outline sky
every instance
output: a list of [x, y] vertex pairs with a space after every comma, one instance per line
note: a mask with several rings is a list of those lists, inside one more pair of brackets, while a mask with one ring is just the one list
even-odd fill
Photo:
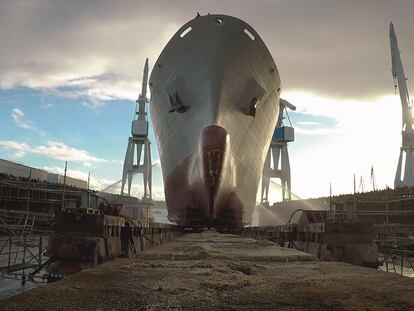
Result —
[[[119, 180], [137, 97], [141, 89], [142, 71], [145, 58], [149, 58], [150, 68], [172, 35], [186, 22], [200, 14], [215, 13], [231, 15], [245, 20], [259, 33], [275, 59], [282, 79], [282, 96], [298, 108], [289, 114], [296, 131], [296, 140], [289, 145], [293, 193], [302, 198], [328, 195], [330, 182], [334, 194], [353, 192], [353, 175], [364, 179], [366, 190], [370, 188], [370, 172], [373, 165], [378, 187], [392, 186], [401, 144], [401, 105], [392, 80], [388, 32], [389, 22], [394, 22], [409, 88], [414, 70], [414, 41], [412, 37], [414, 4], [413, 0], [264, 0], [256, 1], [234, 0], [187, 1], [181, 0], [124, 1], [94, 0], [0, 0], [0, 157], [56, 172], [62, 172], [67, 159], [69, 175], [86, 179], [90, 171], [92, 188], [101, 189]], [[163, 199], [162, 181], [154, 134], [151, 130], [154, 177], [154, 198]], [[134, 190], [139, 197], [142, 190], [141, 179], [136, 177]], [[271, 201], [279, 198], [276, 186], [270, 195]]]

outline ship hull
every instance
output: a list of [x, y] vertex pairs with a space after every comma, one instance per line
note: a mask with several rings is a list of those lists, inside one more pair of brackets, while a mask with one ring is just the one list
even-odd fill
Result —
[[277, 119], [279, 107], [280, 79], [276, 66], [271, 55], [260, 37], [249, 25], [238, 19], [229, 16], [217, 15], [209, 15], [194, 19], [182, 27], [172, 38], [164, 49], [154, 66], [150, 79], [151, 100], [150, 111], [158, 145], [164, 181], [166, 201], [170, 219], [180, 225], [188, 227], [205, 227], [228, 228], [240, 227], [251, 222], [251, 217], [256, 201], [256, 195], [266, 154]]

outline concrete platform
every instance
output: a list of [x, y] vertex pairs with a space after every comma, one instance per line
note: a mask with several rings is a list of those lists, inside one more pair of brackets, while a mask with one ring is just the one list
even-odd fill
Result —
[[138, 258], [149, 260], [169, 260], [173, 261], [182, 260], [198, 260], [212, 257], [226, 259], [227, 257], [239, 260], [253, 262], [278, 262], [311, 261], [317, 261], [318, 259], [312, 255], [291, 249], [277, 247], [273, 242], [261, 240], [256, 240], [248, 238], [241, 238], [235, 235], [217, 233], [214, 231], [204, 231], [203, 233], [195, 234], [188, 234], [178, 238], [176, 241], [149, 250], [140, 254]]
[[102, 265], [95, 269], [84, 271], [68, 279], [34, 289], [14, 297], [0, 301], [0, 310], [365, 310], [414, 310], [414, 279], [406, 278], [389, 273], [342, 263], [319, 262], [312, 256], [292, 250], [283, 249], [272, 243], [209, 232], [198, 234], [188, 234], [171, 243], [140, 253], [138, 258], [130, 259], [120, 259]]

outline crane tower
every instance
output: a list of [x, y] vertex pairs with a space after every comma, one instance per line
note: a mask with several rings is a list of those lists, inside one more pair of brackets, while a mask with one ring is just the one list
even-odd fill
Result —
[[[149, 103], [148, 99], [146, 95], [147, 91], [148, 75], [148, 59], [146, 59], [144, 69], [143, 76], [142, 91], [138, 98], [134, 117], [131, 128], [131, 136], [128, 140], [128, 144], [125, 156], [122, 178], [121, 189], [121, 194], [123, 194], [126, 182], [128, 181], [128, 195], [130, 195], [133, 176], [138, 173], [143, 173], [144, 189], [144, 198], [151, 200], [152, 198], [152, 169], [150, 145], [150, 141], [148, 137], [148, 127], [147, 114], [144, 107]], [[142, 164], [141, 161], [141, 152], [144, 151]], [[136, 158], [135, 155], [135, 149], [136, 151]]]
[[[407, 85], [407, 79], [405, 76], [400, 54], [398, 47], [397, 40], [393, 24], [391, 22], [389, 31], [392, 67], [392, 75], [394, 79], [394, 84], [396, 91], [398, 89], [400, 96], [402, 108], [402, 145], [400, 149], [400, 154], [394, 183], [394, 187], [397, 188], [407, 186], [414, 186], [414, 136], [412, 108], [412, 103], [410, 100]], [[403, 159], [405, 155], [405, 160], [403, 165]]]
[[[287, 109], [296, 110], [296, 107], [284, 99], [280, 99], [279, 117], [277, 123], [268, 151], [265, 162], [262, 175], [262, 187], [261, 202], [263, 203], [268, 202], [268, 197], [270, 181], [271, 178], [278, 178], [281, 180], [282, 192], [282, 201], [291, 201], [291, 177], [290, 164], [288, 152], [288, 142], [294, 141], [294, 129], [287, 114]], [[284, 126], [283, 121], [285, 111], [288, 118], [290, 126]], [[272, 158], [273, 160], [273, 169], [272, 166]]]

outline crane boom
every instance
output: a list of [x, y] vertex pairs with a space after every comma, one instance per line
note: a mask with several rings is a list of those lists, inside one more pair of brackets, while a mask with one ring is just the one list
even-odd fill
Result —
[[400, 96], [401, 102], [403, 109], [403, 130], [413, 130], [412, 126], [413, 122], [412, 114], [410, 109], [412, 105], [410, 101], [407, 85], [407, 79], [405, 75], [398, 47], [397, 39], [394, 28], [393, 24], [391, 22], [389, 31], [391, 52], [392, 72], [393, 78], [397, 81], [398, 85], [398, 89]]
[[147, 57], [145, 62], [143, 74], [142, 90], [137, 102], [141, 103], [142, 102], [148, 103], [148, 100], [146, 96], [147, 92], [148, 76], [148, 59]]
[[147, 92], [148, 76], [148, 57], [145, 62], [143, 74], [143, 77], [142, 90], [138, 98], [137, 103], [137, 108], [136, 113], [138, 117], [138, 120], [146, 120], [146, 118], [145, 105], [149, 102], [147, 96], [146, 97]]

